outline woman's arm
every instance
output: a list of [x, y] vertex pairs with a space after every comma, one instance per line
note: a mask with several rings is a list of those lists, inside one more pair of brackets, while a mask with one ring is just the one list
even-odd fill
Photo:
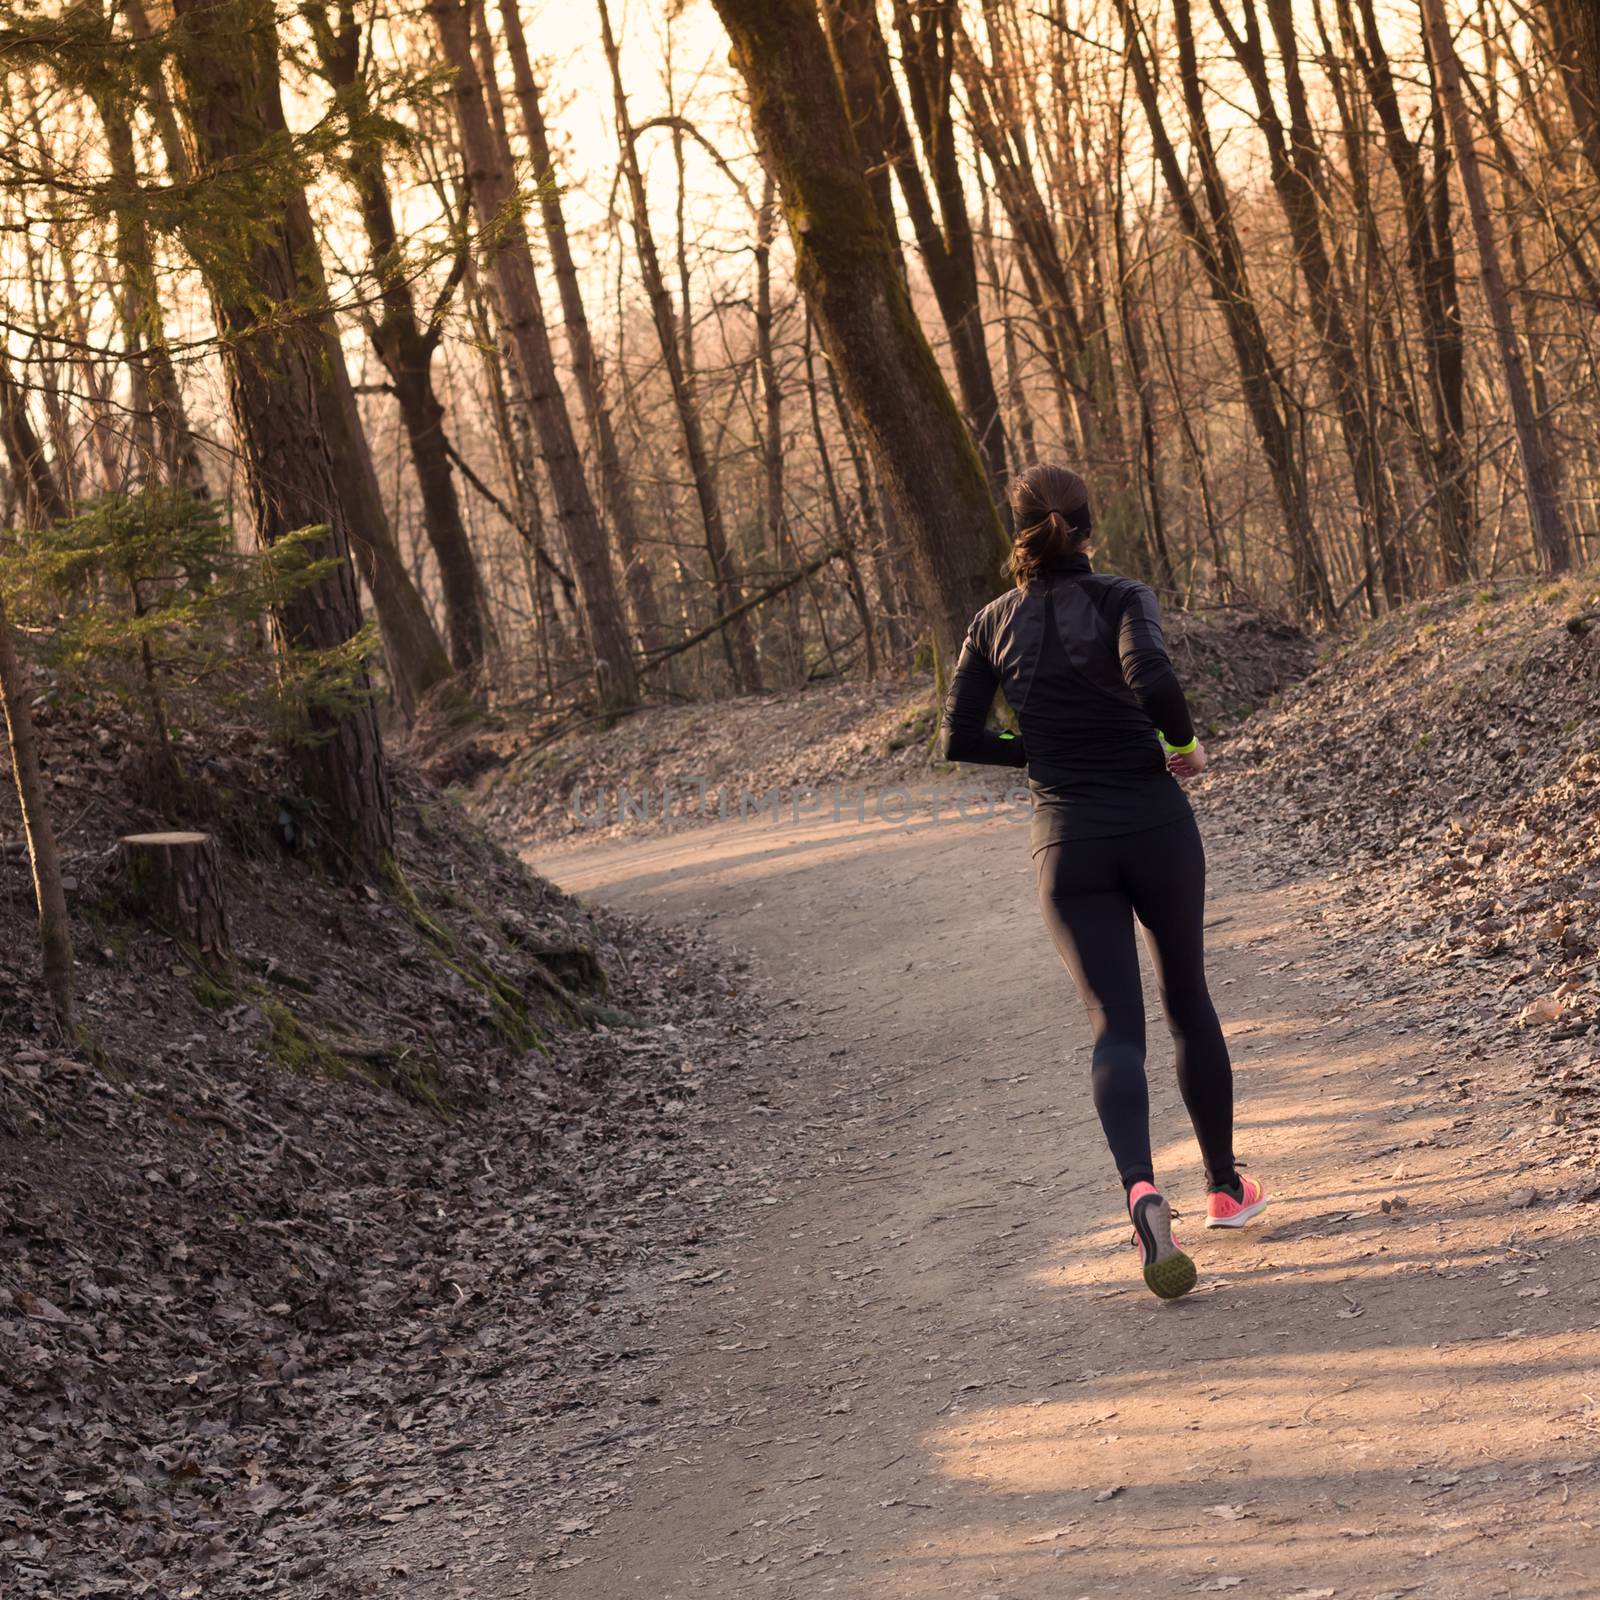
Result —
[[941, 752], [945, 760], [997, 765], [1020, 768], [1026, 765], [1023, 741], [1013, 733], [991, 731], [985, 724], [1000, 681], [991, 665], [978, 648], [969, 629], [946, 696], [941, 737]]
[[1124, 679], [1169, 746], [1180, 755], [1193, 749], [1196, 734], [1186, 699], [1167, 652], [1155, 596], [1147, 586], [1140, 584], [1132, 586], [1122, 611], [1119, 630], [1119, 653]]

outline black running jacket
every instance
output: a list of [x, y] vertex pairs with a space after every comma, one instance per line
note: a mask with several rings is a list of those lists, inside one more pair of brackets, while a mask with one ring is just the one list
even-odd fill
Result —
[[[1074, 556], [1027, 587], [1006, 593], [977, 614], [968, 630], [945, 702], [942, 747], [945, 759], [1026, 768], [1034, 801], [1033, 849], [1062, 840], [1113, 836], [1163, 824], [1190, 814], [1187, 799], [1167, 768], [1156, 730], [1173, 746], [1184, 748], [1196, 737], [1188, 707], [1165, 645], [1153, 591], [1135, 580], [1094, 573], [1086, 557]], [[1020, 727], [1020, 737], [985, 726], [997, 688], [1003, 691]]]

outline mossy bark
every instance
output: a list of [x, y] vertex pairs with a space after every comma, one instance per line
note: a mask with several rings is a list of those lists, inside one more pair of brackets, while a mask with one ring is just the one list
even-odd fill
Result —
[[909, 536], [922, 601], [938, 653], [953, 660], [972, 615], [1001, 588], [1006, 541], [980, 458], [916, 318], [869, 183], [814, 5], [805, 0], [714, 0], [733, 45], [733, 58], [748, 87], [756, 133], [777, 175], [796, 256], [797, 276], [842, 386]]
[[[207, 180], [212, 207], [228, 208], [227, 227], [199, 213], [188, 241], [207, 279], [219, 328], [232, 417], [256, 536], [265, 548], [307, 527], [326, 527], [316, 553], [333, 559], [328, 574], [297, 589], [278, 609], [276, 621], [287, 648], [334, 652], [357, 635], [363, 622], [351, 551], [352, 511], [341, 499], [332, 454], [340, 425], [338, 397], [330, 387], [326, 295], [319, 264], [310, 282], [316, 240], [281, 102], [274, 12], [263, 0], [175, 0], [172, 36], [201, 178]], [[333, 869], [349, 876], [371, 870], [392, 840], [391, 800], [375, 705], [361, 693], [348, 709], [311, 708], [311, 737], [296, 750], [302, 782], [316, 804], [324, 856]], [[255, 209], [246, 214], [245, 172]], [[356, 690], [367, 688], [364, 672], [356, 674]]]

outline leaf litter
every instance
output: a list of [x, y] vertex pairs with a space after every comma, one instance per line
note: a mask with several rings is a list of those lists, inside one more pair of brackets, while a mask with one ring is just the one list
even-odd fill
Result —
[[[691, 1251], [728, 1189], [699, 1122], [702, 1092], [750, 1063], [762, 1027], [736, 963], [713, 955], [703, 937], [585, 908], [508, 856], [402, 760], [394, 773], [403, 891], [342, 887], [271, 842], [269, 803], [288, 780], [275, 753], [242, 730], [185, 759], [206, 764], [214, 812], [168, 820], [145, 800], [134, 738], [116, 718], [42, 707], [40, 721], [73, 892], [81, 1009], [94, 1050], [75, 1054], [57, 1044], [36, 982], [24, 856], [0, 854], [0, 1321], [0, 1589], [8, 1600], [100, 1595], [392, 1594], [378, 1554], [370, 1591], [341, 1573], [347, 1555], [430, 1508], [454, 1505], [508, 1385], [518, 1395], [518, 1427], [600, 1405], [608, 1370], [647, 1358], [648, 1336], [610, 1308], [622, 1274], [657, 1257]], [[224, 845], [235, 968], [212, 973], [119, 909], [116, 837], [174, 819], [212, 828]], [[526, 1452], [521, 1523], [553, 1536], [552, 1561], [595, 1524], [562, 1511], [573, 1475]], [[15, 802], [0, 795], [0, 825], [16, 838]], [[621, 1490], [603, 1477], [587, 1487], [602, 1505]], [[595, 1438], [648, 1430], [597, 1421]]]
[[[1523, 1063], [1521, 1082], [1506, 1085], [1551, 1122], [1520, 1141], [1532, 1161], [1593, 1167], [1600, 1158], [1600, 828], [1600, 630], [1582, 621], [1600, 602], [1592, 574], [1564, 580], [1518, 579], [1453, 592], [1396, 611], [1328, 650], [1320, 665], [1222, 745], [1202, 799], [1214, 829], [1247, 833], [1281, 852], [1286, 875], [1316, 872], [1329, 891], [1313, 911], [1372, 1010], [1405, 1010], [1407, 1023], [1447, 1040], [1455, 1067], [1426, 1091], [1447, 1103], [1470, 1100], [1474, 1074], [1506, 1049]], [[1425, 1017], [1403, 998], [1420, 990], [1429, 996]]]

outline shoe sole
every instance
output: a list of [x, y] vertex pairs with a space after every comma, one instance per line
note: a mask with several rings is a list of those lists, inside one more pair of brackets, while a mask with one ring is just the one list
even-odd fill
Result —
[[1238, 1228], [1248, 1225], [1269, 1203], [1267, 1197], [1263, 1196], [1260, 1200], [1225, 1218], [1215, 1218], [1208, 1216], [1204, 1225], [1207, 1229], [1222, 1228]]
[[1163, 1196], [1147, 1195], [1138, 1202], [1131, 1215], [1142, 1254], [1144, 1279], [1151, 1292], [1162, 1299], [1177, 1299], [1189, 1293], [1196, 1286], [1197, 1274], [1193, 1261], [1172, 1241], [1169, 1206]]

